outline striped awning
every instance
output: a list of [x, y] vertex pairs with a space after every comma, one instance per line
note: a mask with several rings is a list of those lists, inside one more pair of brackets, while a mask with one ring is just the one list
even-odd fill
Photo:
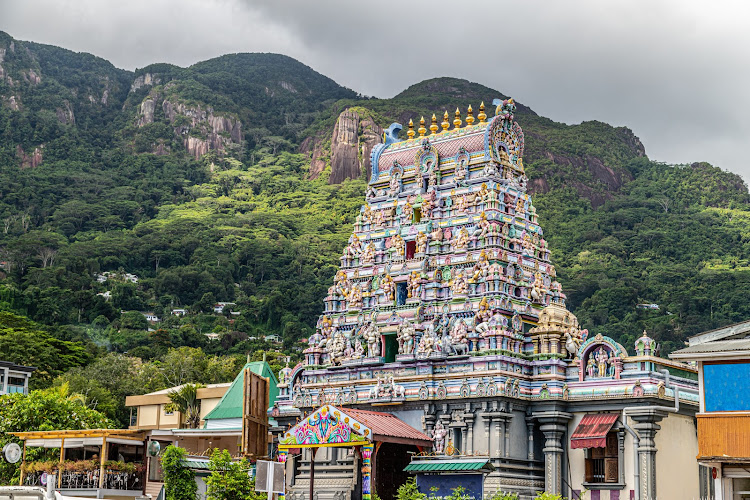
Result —
[[606, 447], [606, 438], [608, 433], [620, 415], [616, 413], [600, 413], [598, 414], [586, 414], [579, 423], [571, 437], [571, 448], [602, 448]]

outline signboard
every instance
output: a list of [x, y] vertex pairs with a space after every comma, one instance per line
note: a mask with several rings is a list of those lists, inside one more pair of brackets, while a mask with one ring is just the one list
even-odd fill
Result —
[[249, 369], [244, 369], [244, 381], [242, 423], [242, 451], [243, 455], [254, 458], [268, 456], [268, 419], [266, 411], [269, 405], [269, 380], [253, 372]]
[[268, 461], [259, 461], [256, 462], [256, 491], [272, 493], [285, 493], [284, 468], [284, 463]]

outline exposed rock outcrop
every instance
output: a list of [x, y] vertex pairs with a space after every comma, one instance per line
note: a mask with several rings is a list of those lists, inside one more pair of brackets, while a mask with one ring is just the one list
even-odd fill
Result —
[[41, 83], [41, 76], [36, 73], [33, 69], [29, 69], [29, 70], [22, 72], [23, 79], [27, 82], [33, 85], [37, 85]]
[[21, 109], [20, 100], [16, 96], [12, 95], [8, 98], [8, 104], [11, 110], [14, 111], [18, 111]]
[[56, 115], [58, 119], [62, 124], [71, 125], [75, 125], [75, 116], [71, 105], [68, 100], [63, 100], [64, 108], [56, 108]]
[[154, 114], [156, 105], [154, 97], [149, 96], [141, 102], [139, 113], [138, 126], [141, 127], [154, 122]]
[[1, 81], [4, 77], [5, 71], [2, 65], [4, 61], [6, 50], [5, 48], [0, 48], [0, 79]]
[[130, 92], [134, 92], [143, 87], [148, 86], [152, 86], [161, 83], [161, 78], [156, 75], [149, 73], [145, 73], [135, 78], [135, 79], [131, 85]]
[[[331, 142], [331, 174], [328, 181], [333, 184], [339, 183], [348, 178], [359, 178], [364, 170], [369, 180], [370, 170], [370, 153], [375, 145], [381, 142], [382, 130], [370, 117], [361, 118], [355, 110], [346, 110], [340, 114], [333, 131]], [[311, 177], [315, 171], [317, 176], [322, 169], [319, 164], [315, 165], [316, 155], [315, 147], [313, 149], [311, 171]], [[319, 152], [318, 159], [323, 154]]]
[[21, 168], [35, 168], [41, 164], [43, 160], [43, 155], [42, 153], [43, 145], [35, 148], [31, 154], [27, 154], [20, 145], [16, 145], [16, 157], [20, 160], [21, 164]]
[[326, 163], [323, 157], [324, 152], [323, 147], [324, 140], [322, 133], [314, 137], [307, 137], [300, 146], [300, 153], [306, 154], [310, 154], [311, 161], [308, 176], [311, 179], [317, 179], [326, 167]]

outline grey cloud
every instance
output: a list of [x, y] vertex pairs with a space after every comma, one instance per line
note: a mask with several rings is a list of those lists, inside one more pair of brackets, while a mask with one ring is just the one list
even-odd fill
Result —
[[744, 160], [746, 139], [750, 136], [750, 120], [743, 110], [750, 108], [750, 66], [746, 62], [750, 39], [750, 7], [740, 2], [716, 3], [707, 8], [705, 2], [600, 0], [519, 2], [482, 0], [458, 2], [445, 0], [367, 3], [348, 0], [211, 0], [103, 2], [95, 0], [19, 0], [0, 3], [0, 28], [19, 38], [58, 44], [75, 50], [92, 52], [129, 69], [163, 61], [186, 65], [227, 52], [265, 51], [286, 53], [362, 94], [390, 97], [417, 81], [437, 76], [456, 76], [479, 82], [517, 98], [543, 115], [569, 124], [594, 119], [630, 127], [641, 137], [651, 158], [668, 162], [707, 161], [750, 177], [750, 167]]

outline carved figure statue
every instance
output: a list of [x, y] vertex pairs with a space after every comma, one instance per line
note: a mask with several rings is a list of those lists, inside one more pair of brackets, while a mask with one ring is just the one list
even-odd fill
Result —
[[427, 235], [423, 231], [419, 231], [415, 239], [416, 246], [415, 249], [416, 253], [426, 253], [428, 241]]
[[462, 183], [465, 179], [467, 174], [467, 160], [463, 157], [455, 168], [455, 183], [458, 184]]
[[469, 240], [469, 236], [468, 232], [466, 228], [461, 228], [453, 244], [454, 251], [459, 251], [466, 250], [468, 246]]
[[459, 270], [456, 275], [451, 286], [451, 290], [452, 290], [454, 294], [465, 294], [468, 290], [468, 286], [467, 281], [462, 272]]
[[409, 224], [412, 222], [413, 214], [413, 206], [407, 202], [402, 207], [402, 211], [401, 218], [402, 224]]
[[412, 323], [407, 319], [397, 327], [397, 340], [399, 344], [398, 354], [412, 354], [414, 350], [414, 345], [415, 329]]
[[456, 208], [457, 212], [461, 213], [465, 212], [467, 205], [467, 200], [465, 195], [462, 195], [457, 197], [456, 204]]
[[344, 256], [354, 258], [358, 256], [362, 251], [362, 245], [359, 239], [356, 234], [352, 234], [350, 238], [349, 243], [345, 249]]
[[436, 195], [435, 190], [431, 190], [423, 197], [423, 201], [421, 209], [422, 219], [431, 219], [433, 210], [435, 207], [436, 199]]
[[379, 376], [376, 380], [376, 384], [369, 390], [368, 395], [370, 399], [375, 399], [379, 397], [380, 397], [380, 393], [382, 388], [380, 379]]
[[590, 377], [594, 377], [596, 372], [596, 363], [594, 354], [592, 353], [589, 357], [587, 362], [586, 371], [588, 376]]
[[440, 227], [436, 225], [432, 232], [430, 234], [430, 240], [438, 242], [442, 241], [443, 237], [443, 231]]
[[375, 259], [375, 247], [373, 243], [369, 242], [365, 247], [360, 258], [360, 262], [364, 265], [373, 263]]
[[344, 352], [346, 348], [346, 342], [344, 336], [341, 332], [337, 332], [327, 341], [327, 349], [331, 360], [334, 365], [339, 365], [344, 357]]
[[450, 335], [450, 344], [453, 352], [459, 355], [464, 354], [468, 354], [468, 344], [467, 337], [468, 329], [465, 322], [462, 318], [455, 325]]
[[382, 210], [377, 210], [375, 213], [373, 220], [373, 224], [378, 227], [382, 227], [384, 223], [384, 214]]
[[283, 385], [286, 386], [291, 380], [292, 370], [289, 366], [289, 363], [287, 362], [284, 368], [281, 369], [279, 373], [279, 386]]
[[489, 321], [491, 317], [491, 313], [488, 302], [486, 297], [483, 297], [479, 304], [479, 308], [475, 315], [474, 321], [475, 327], [476, 332], [481, 335], [488, 330], [489, 326]]
[[385, 274], [381, 281], [381, 286], [385, 295], [386, 299], [391, 301], [395, 300], [395, 292], [396, 288], [395, 284], [393, 280], [389, 274]]
[[596, 354], [596, 357], [598, 373], [597, 373], [599, 377], [605, 377], [607, 374], [607, 365], [609, 361], [609, 358], [605, 350], [601, 346]]
[[439, 455], [444, 454], [446, 437], [448, 433], [439, 419], [436, 423], [434, 428], [431, 432], [431, 436], [434, 442], [434, 447], [435, 453]]
[[390, 384], [393, 397], [401, 397], [401, 398], [405, 397], [405, 387], [401, 385], [395, 384], [395, 379], [392, 374], [389, 379]]
[[575, 357], [581, 344], [580, 338], [572, 336], [570, 332], [566, 332], [565, 335], [566, 340], [565, 345], [567, 351], [571, 357]]
[[400, 172], [396, 171], [391, 176], [388, 195], [392, 198], [397, 196], [401, 191], [401, 176]]
[[348, 298], [348, 302], [350, 307], [357, 308], [361, 308], [363, 301], [362, 290], [359, 283], [356, 283], [352, 288]]
[[362, 330], [361, 334], [367, 345], [367, 357], [375, 357], [380, 356], [380, 350], [381, 342], [379, 329], [374, 322], [370, 322]]
[[407, 283], [407, 298], [419, 298], [421, 294], [422, 279], [419, 272], [415, 270], [409, 275]]
[[405, 255], [405, 243], [403, 239], [399, 234], [395, 234], [391, 239], [391, 248], [395, 248], [397, 254], [402, 257]]
[[417, 354], [421, 357], [427, 357], [436, 351], [437, 345], [437, 341], [435, 333], [433, 329], [428, 329], [422, 336], [419, 342], [417, 349]]

